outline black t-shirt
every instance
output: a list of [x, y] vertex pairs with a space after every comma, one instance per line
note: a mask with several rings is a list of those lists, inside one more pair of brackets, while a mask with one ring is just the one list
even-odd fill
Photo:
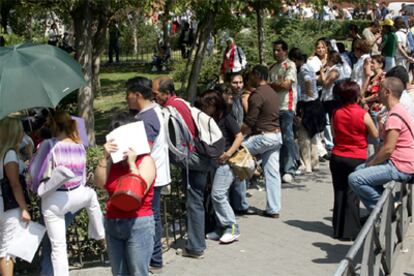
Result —
[[229, 113], [228, 112], [218, 123], [218, 125], [222, 133], [225, 140], [225, 148], [227, 151], [229, 147], [230, 148], [234, 141], [235, 137], [239, 132], [240, 134], [240, 127], [239, 125], [233, 116]]

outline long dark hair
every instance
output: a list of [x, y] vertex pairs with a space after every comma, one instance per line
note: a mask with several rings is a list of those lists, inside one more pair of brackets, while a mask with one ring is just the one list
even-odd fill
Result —
[[195, 106], [200, 109], [203, 110], [208, 107], [210, 106], [214, 106], [215, 110], [214, 114], [211, 115], [217, 123], [221, 119], [225, 113], [227, 109], [226, 104], [221, 94], [218, 92], [214, 90], [207, 90], [198, 96], [195, 102]]

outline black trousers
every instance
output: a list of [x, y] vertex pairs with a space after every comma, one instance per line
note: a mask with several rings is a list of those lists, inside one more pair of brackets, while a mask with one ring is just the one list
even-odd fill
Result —
[[333, 227], [333, 237], [339, 239], [355, 239], [361, 229], [359, 204], [360, 202], [358, 197], [352, 190], [348, 184], [348, 176], [354, 171], [357, 166], [366, 161], [363, 159], [359, 159], [342, 157], [332, 154], [330, 161], [330, 167], [332, 178], [334, 193], [333, 217], [332, 221]]

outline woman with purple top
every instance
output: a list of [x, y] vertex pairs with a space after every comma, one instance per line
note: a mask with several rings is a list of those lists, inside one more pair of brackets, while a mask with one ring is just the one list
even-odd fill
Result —
[[69, 270], [66, 243], [66, 237], [65, 214], [70, 212], [74, 213], [83, 208], [87, 208], [89, 219], [89, 224], [88, 231], [89, 237], [94, 239], [104, 241], [105, 233], [103, 225], [103, 216], [99, 204], [96, 193], [93, 189], [84, 185], [86, 182], [86, 152], [84, 147], [80, 140], [77, 128], [76, 121], [72, 119], [68, 113], [61, 111], [57, 111], [51, 117], [50, 121], [53, 138], [43, 141], [30, 167], [32, 187], [35, 191], [40, 183], [52, 175], [52, 171], [58, 168], [64, 167], [72, 171], [75, 176], [53, 191], [49, 194], [42, 197], [41, 207], [48, 235], [50, 239], [52, 247], [51, 257], [53, 266], [54, 275], [64, 276], [69, 274]]

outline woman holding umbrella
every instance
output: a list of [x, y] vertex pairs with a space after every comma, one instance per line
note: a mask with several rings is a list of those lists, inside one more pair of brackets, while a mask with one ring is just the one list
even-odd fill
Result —
[[74, 213], [83, 208], [87, 209], [89, 220], [88, 232], [90, 238], [104, 242], [105, 234], [103, 224], [103, 217], [95, 191], [89, 187], [85, 187], [86, 179], [86, 152], [84, 146], [81, 142], [77, 128], [76, 122], [68, 113], [61, 111], [55, 111], [50, 120], [52, 133], [54, 138], [46, 140], [42, 142], [39, 149], [30, 166], [30, 171], [32, 178], [32, 184], [35, 190], [39, 183], [46, 177], [50, 177], [50, 181], [54, 180], [55, 172], [63, 168], [70, 170], [74, 175], [62, 185], [48, 194], [42, 196], [42, 203], [41, 208], [47, 230], [52, 246], [52, 251], [51, 256], [54, 275], [64, 276], [69, 274], [69, 270], [66, 246], [66, 237], [65, 214], [69, 212]]
[[29, 222], [31, 219], [25, 199], [21, 183], [18, 177], [25, 171], [25, 166], [18, 156], [19, 145], [23, 137], [23, 126], [19, 118], [6, 117], [0, 121], [0, 181], [9, 180], [4, 185], [11, 185], [12, 196], [17, 203], [18, 207], [8, 210], [4, 210], [4, 201], [8, 200], [5, 190], [0, 189], [0, 271], [2, 276], [12, 276], [14, 264], [7, 252], [9, 244], [14, 239], [16, 225], [18, 224], [20, 219], [24, 222]]

